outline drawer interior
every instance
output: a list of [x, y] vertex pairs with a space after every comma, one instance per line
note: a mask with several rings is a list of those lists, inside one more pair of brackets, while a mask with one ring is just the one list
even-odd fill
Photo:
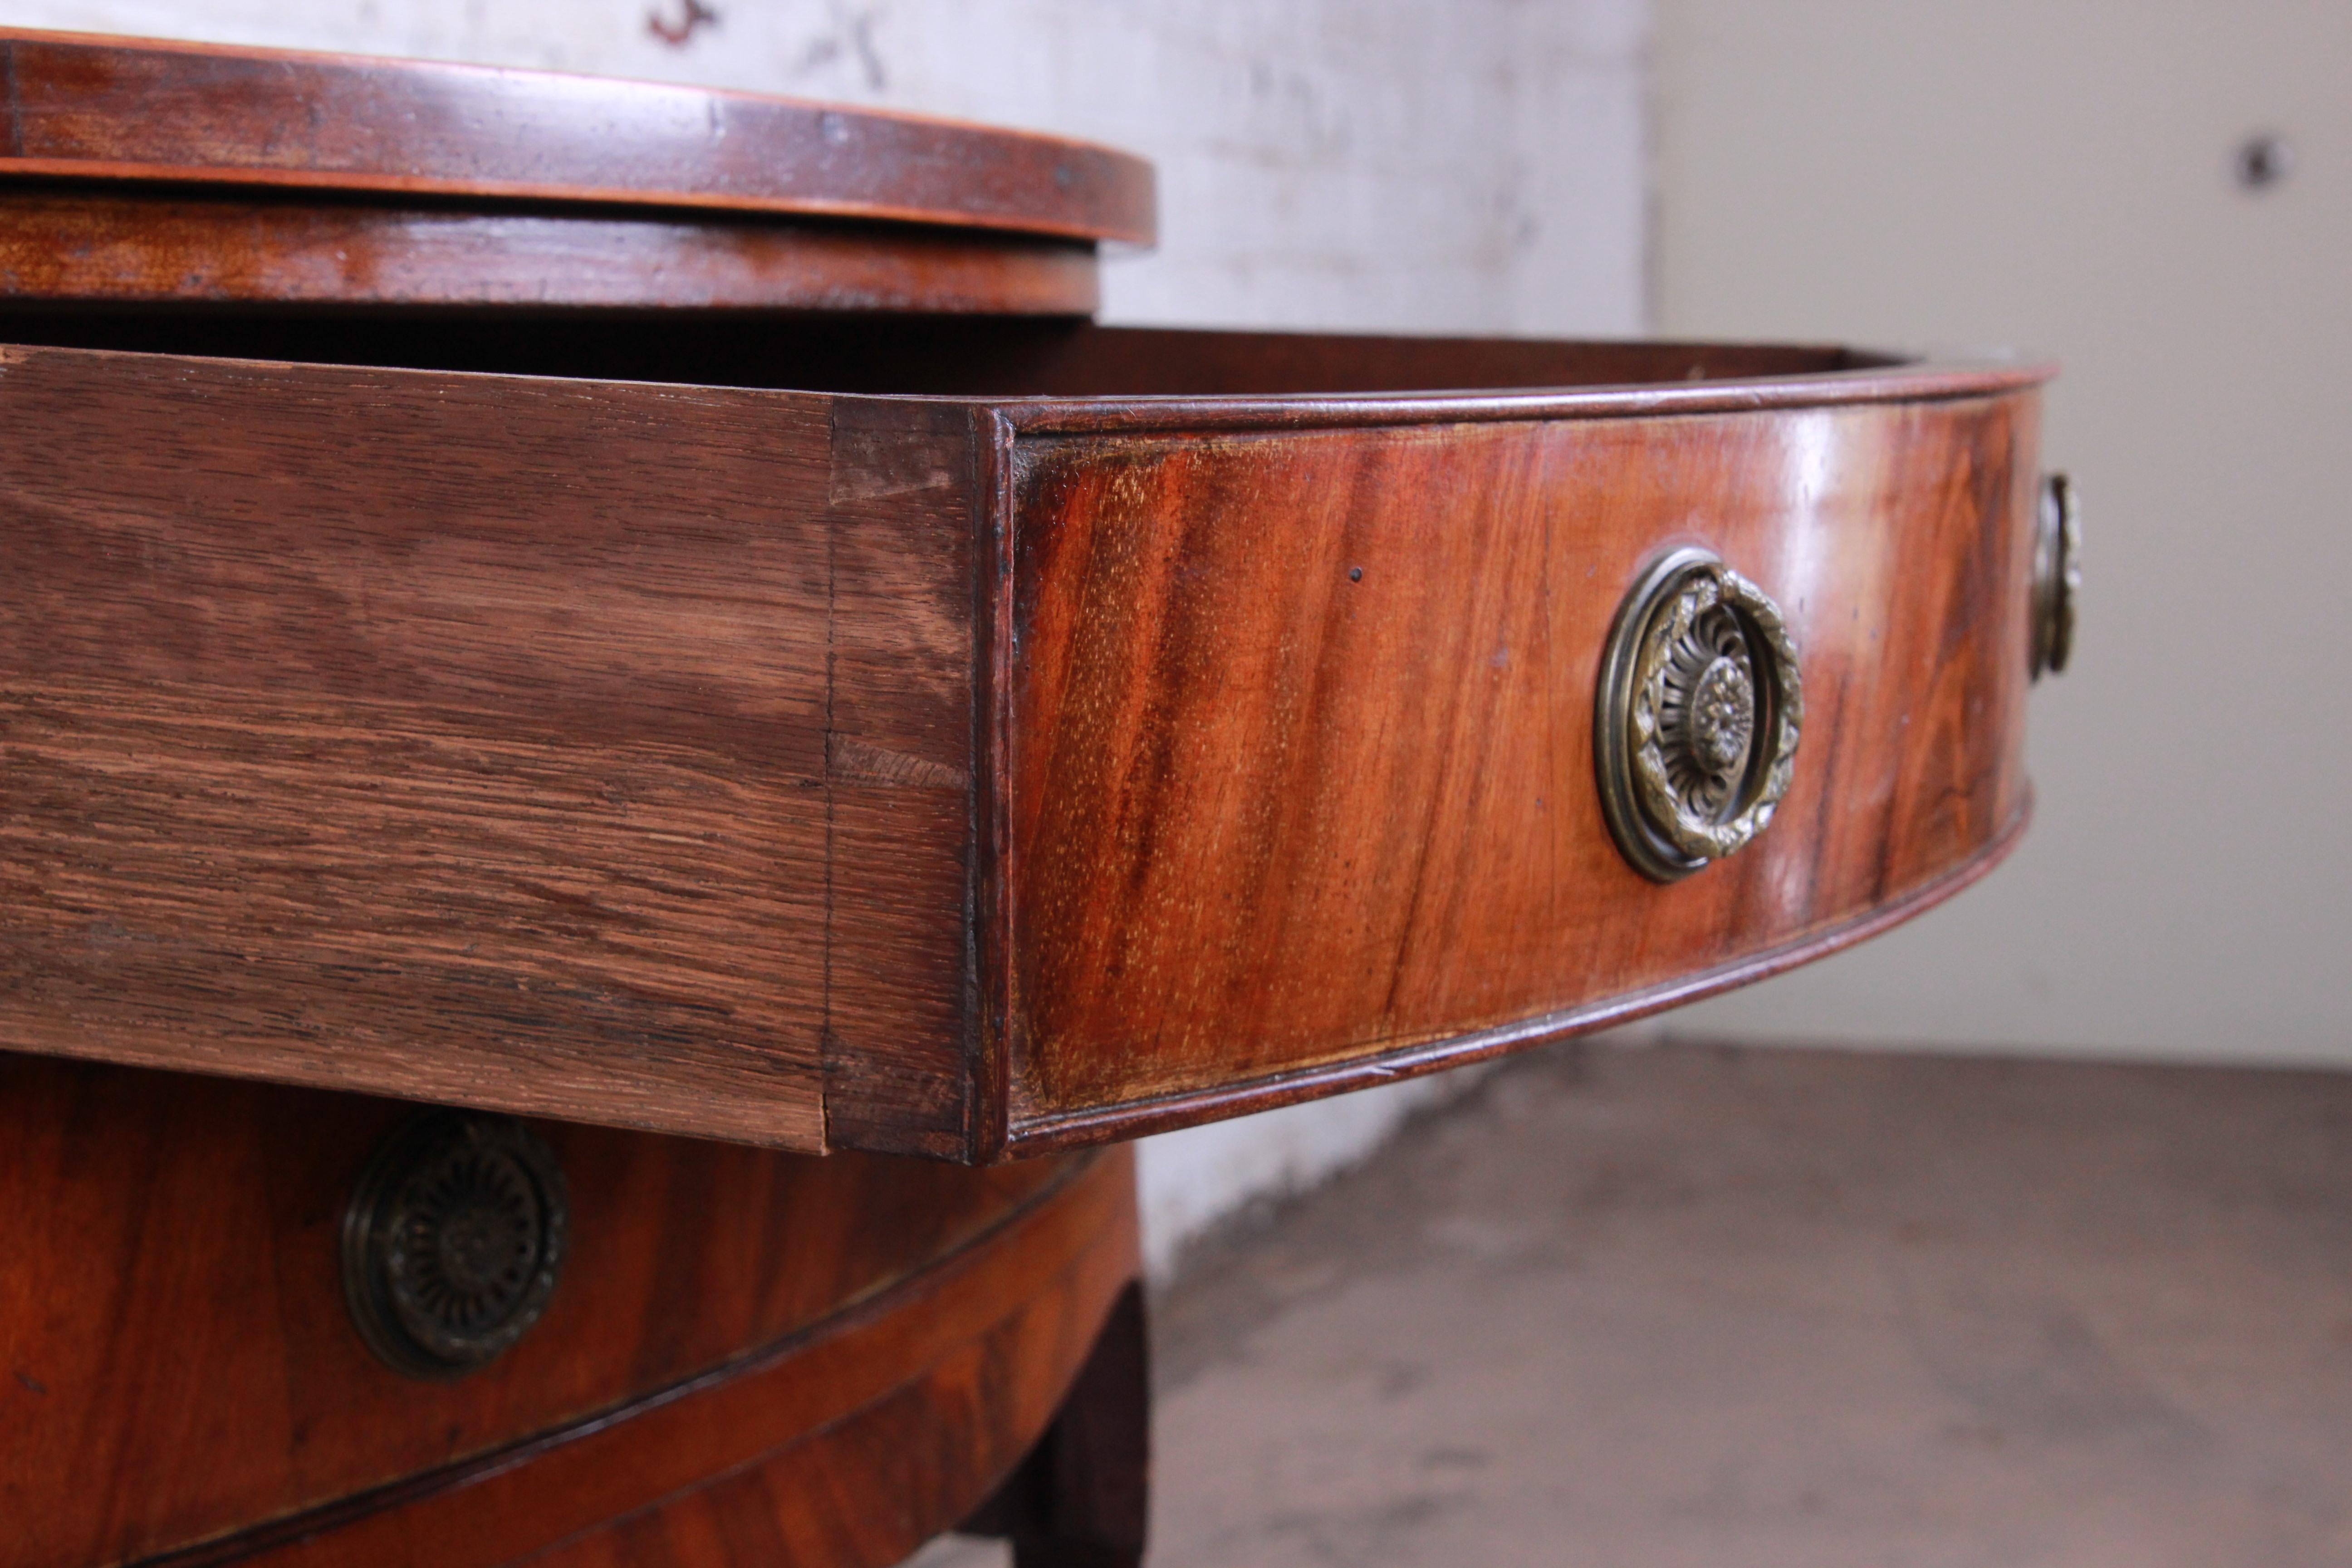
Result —
[[1893, 358], [1830, 346], [1441, 337], [1104, 327], [1087, 321], [967, 317], [877, 317], [765, 312], [366, 312], [313, 310], [131, 310], [0, 308], [0, 342], [247, 359], [861, 394], [976, 397], [1093, 397], [1342, 395], [1671, 384], [1817, 374], [1893, 363]]

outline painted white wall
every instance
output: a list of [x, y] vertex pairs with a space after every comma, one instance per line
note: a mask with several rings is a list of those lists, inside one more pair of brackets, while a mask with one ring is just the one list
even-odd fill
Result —
[[[1643, 310], [1645, 0], [705, 0], [720, 18], [676, 48], [656, 37], [648, 19], [681, 20], [684, 0], [18, 0], [0, 5], [6, 24], [423, 57], [688, 81], [917, 110], [1094, 138], [1150, 157], [1160, 174], [1162, 244], [1151, 255], [1115, 257], [1106, 268], [1106, 319], [1134, 322], [1608, 334], [1637, 331]], [[1248, 1197], [1306, 1184], [1372, 1148], [1409, 1110], [1456, 1086], [1440, 1078], [1149, 1141], [1141, 1163], [1147, 1251], [1161, 1273], [1182, 1240]]]
[[[2036, 691], [2029, 747], [2040, 800], [2030, 838], [2010, 865], [1944, 910], [1836, 960], [1671, 1017], [1677, 1033], [2242, 1059], [2352, 1063], [2352, 827], [2341, 802], [2352, 759], [2352, 517], [2347, 517], [2345, 366], [2352, 356], [2352, 7], [2333, 0], [1972, 0], [1967, 5], [1891, 5], [1883, 0], [1659, 0], [1656, 11], [1659, 315], [1668, 333], [1792, 334], [1892, 344], [2022, 344], [2065, 361], [2049, 405], [2046, 457], [2074, 473], [2087, 499], [2087, 587], [2074, 669]], [[2258, 131], [2282, 132], [2300, 155], [2291, 176], [2264, 193], [2232, 185], [2232, 148]]]

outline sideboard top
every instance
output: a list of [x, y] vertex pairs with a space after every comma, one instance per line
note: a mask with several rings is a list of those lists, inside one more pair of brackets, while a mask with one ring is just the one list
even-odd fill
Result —
[[1150, 244], [1155, 235], [1153, 172], [1146, 161], [1091, 143], [913, 115], [700, 88], [484, 67], [0, 28], [0, 69], [8, 84], [0, 127], [0, 182], [22, 177], [375, 194], [531, 205], [593, 205], [885, 220], [1079, 240]]

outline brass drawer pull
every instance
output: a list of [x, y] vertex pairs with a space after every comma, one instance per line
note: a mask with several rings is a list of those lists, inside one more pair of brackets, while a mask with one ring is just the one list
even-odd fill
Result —
[[2033, 679], [2066, 669], [2074, 642], [2081, 575], [2082, 528], [2078, 493], [2066, 474], [2053, 473], [2044, 476], [2040, 500], [2032, 584], [2032, 644], [2030, 667]]
[[1759, 588], [1705, 549], [1686, 546], [1653, 563], [1621, 605], [1603, 660], [1596, 710], [1596, 761], [1604, 814], [1620, 849], [1636, 868], [1661, 882], [1677, 879], [1743, 847], [1768, 825], [1788, 785], [1803, 715], [1798, 656], [1777, 605]]
[[535, 1323], [547, 1304], [563, 1261], [568, 1223], [567, 1186], [551, 1150], [519, 1122], [496, 1116], [430, 1112], [397, 1128], [372, 1157], [346, 1209], [341, 1237], [345, 1297], [361, 1338], [386, 1363], [409, 1375], [436, 1378], [461, 1376], [504, 1353]]

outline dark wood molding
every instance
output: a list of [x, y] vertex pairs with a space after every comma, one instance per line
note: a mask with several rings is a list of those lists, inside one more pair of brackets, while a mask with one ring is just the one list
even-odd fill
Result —
[[1099, 303], [1097, 258], [1087, 245], [982, 231], [866, 223], [756, 220], [702, 215], [551, 208], [497, 211], [224, 196], [188, 190], [0, 182], [0, 300], [82, 309], [116, 306], [195, 310], [332, 307], [372, 310], [768, 310], [1086, 316]]
[[1890, 403], [1922, 404], [2014, 394], [2037, 388], [2056, 374], [2050, 362], [2019, 363], [1950, 363], [1850, 367], [1662, 385], [1603, 384], [1572, 390], [1505, 385], [1452, 393], [1370, 390], [1351, 394], [1070, 398], [1003, 401], [999, 411], [1021, 439], [1076, 436], [1212, 435], [1249, 432], [1339, 430], [1385, 426], [1645, 418], [1736, 413], [1778, 413]]

